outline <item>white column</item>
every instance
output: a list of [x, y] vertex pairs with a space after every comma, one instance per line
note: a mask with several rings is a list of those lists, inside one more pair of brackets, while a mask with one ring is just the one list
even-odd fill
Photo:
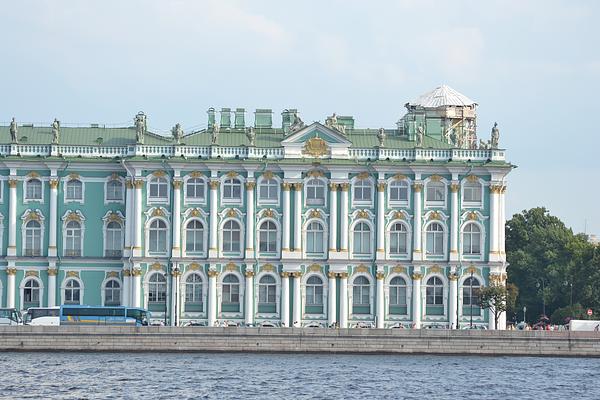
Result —
[[293, 184], [295, 191], [295, 198], [294, 221], [294, 251], [300, 252], [302, 248], [301, 241], [302, 207], [302, 193], [303, 183], [295, 183]]
[[254, 246], [255, 242], [254, 237], [255, 229], [254, 224], [255, 218], [254, 191], [256, 183], [252, 181], [246, 183], [246, 199], [247, 203], [246, 222], [246, 258], [253, 258], [255, 250]]
[[171, 326], [179, 326], [179, 317], [180, 311], [178, 302], [179, 296], [179, 285], [180, 277], [181, 273], [179, 269], [172, 269], [171, 274], [171, 301], [170, 320]]
[[283, 232], [282, 237], [282, 252], [289, 251], [290, 249], [290, 183], [282, 183], [283, 200], [283, 204], [282, 227]]
[[7, 278], [7, 308], [15, 308], [15, 282], [16, 268], [6, 268]]
[[138, 308], [141, 306], [141, 271], [139, 268], [135, 268], [132, 272], [133, 279], [132, 302], [132, 306]]
[[380, 329], [384, 328], [385, 317], [384, 298], [384, 275], [381, 271], [376, 274], [377, 285], [376, 290], [376, 327]]
[[218, 272], [213, 270], [209, 270], [208, 273], [209, 278], [208, 309], [207, 317], [208, 321], [208, 326], [210, 327], [214, 326], [216, 321], [217, 307], [217, 298], [216, 281]]
[[413, 207], [414, 211], [414, 229], [413, 234], [414, 240], [413, 259], [422, 259], [422, 214], [422, 201], [421, 199], [423, 183], [414, 183], [413, 186], [414, 200], [413, 198], [414, 203]]
[[340, 216], [340, 250], [347, 252], [348, 250], [348, 197], [349, 183], [343, 183], [340, 185], [341, 189], [341, 193]]
[[377, 259], [383, 259], [385, 255], [385, 247], [384, 243], [385, 239], [385, 190], [386, 184], [380, 181], [377, 186], [377, 256], [376, 254]]
[[245, 284], [246, 282], [245, 291], [245, 307], [244, 311], [245, 315], [245, 321], [246, 325], [254, 323], [254, 281], [253, 279], [254, 275], [254, 271], [245, 271]]
[[337, 321], [336, 315], [337, 311], [336, 290], [336, 278], [337, 274], [333, 272], [329, 272], [328, 275], [328, 325], [331, 326]]
[[[142, 233], [143, 229], [142, 222], [142, 194], [143, 180], [135, 180], [135, 206], [133, 210], [134, 220], [135, 221], [134, 228], [135, 234], [134, 239], [134, 252], [137, 256], [141, 255], [142, 245]], [[138, 303], [139, 305], [139, 298]]]
[[301, 318], [302, 320], [301, 311], [301, 292], [300, 288], [301, 274], [300, 272], [292, 272], [294, 288], [293, 286], [293, 327], [302, 327]]
[[457, 280], [458, 276], [453, 273], [449, 275], [449, 296], [448, 300], [449, 308], [449, 325], [451, 329], [458, 329], [457, 322]]
[[422, 274], [417, 272], [412, 274], [413, 283], [412, 288], [412, 315], [414, 327], [416, 329], [421, 329], [421, 284]]
[[47, 271], [48, 273], [48, 277], [47, 300], [47, 306], [52, 307], [56, 306], [56, 276], [58, 271], [55, 267], [53, 268], [49, 267]]
[[491, 235], [490, 244], [490, 260], [497, 260], [498, 250], [498, 222], [499, 218], [498, 205], [498, 201], [499, 193], [501, 189], [501, 185], [491, 185], [490, 188], [491, 205], [490, 210], [490, 237]]
[[451, 225], [450, 248], [450, 260], [458, 260], [458, 244], [459, 222], [458, 192], [460, 187], [458, 183], [453, 183], [450, 185], [451, 197]]
[[173, 230], [172, 257], [181, 257], [181, 190], [182, 180], [173, 180], [172, 184], [174, 189], [173, 194], [173, 213], [172, 217], [173, 225]]
[[289, 272], [282, 272], [281, 275], [282, 279], [281, 308], [281, 323], [282, 327], [290, 327], [289, 318], [289, 276], [290, 276]]
[[[217, 209], [218, 207], [217, 192], [219, 185], [219, 181], [214, 180], [210, 182], [210, 245], [209, 249], [216, 255], [217, 247], [217, 228], [218, 224]], [[216, 318], [216, 310], [214, 316]]]
[[133, 206], [134, 198], [133, 181], [127, 178], [126, 183], [126, 195], [125, 199], [126, 203], [125, 216], [125, 226], [124, 245], [125, 249], [123, 254], [127, 257], [130, 253], [130, 249], [132, 245], [131, 237], [133, 221]]
[[122, 273], [123, 279], [123, 288], [122, 293], [121, 304], [124, 306], [129, 306], [131, 303], [131, 288], [130, 290], [131, 284], [131, 274], [129, 269], [123, 269]]
[[505, 198], [506, 186], [503, 186], [500, 191], [499, 198], [499, 209], [500, 219], [498, 228], [499, 234], [499, 251], [505, 260], [505, 229], [506, 221]]
[[8, 243], [7, 256], [16, 256], [16, 223], [17, 215], [16, 217], [17, 205], [17, 179], [9, 179], [8, 183], [9, 185], [9, 230]]
[[329, 239], [329, 252], [337, 252], [337, 186], [339, 186], [335, 183], [330, 183], [330, 204], [329, 206], [330, 210]]
[[348, 273], [344, 272], [339, 274], [340, 278], [340, 309], [339, 328], [348, 328]]
[[50, 208], [48, 225], [49, 231], [48, 254], [49, 257], [55, 257], [57, 254], [57, 242], [58, 208], [57, 200], [58, 194], [58, 188], [59, 180], [54, 178], [49, 181], [50, 191], [50, 203], [49, 201]]

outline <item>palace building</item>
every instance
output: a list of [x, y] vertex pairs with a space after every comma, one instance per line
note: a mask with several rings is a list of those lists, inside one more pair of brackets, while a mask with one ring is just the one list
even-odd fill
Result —
[[138, 112], [130, 126], [63, 126], [57, 120], [45, 127], [13, 121], [0, 129], [0, 306], [21, 309], [65, 304], [126, 305], [150, 309], [153, 318], [174, 326], [194, 322], [210, 326], [229, 324], [266, 326], [413, 327], [463, 327], [471, 323], [493, 328], [493, 316], [478, 304], [479, 288], [506, 280], [504, 241], [506, 176], [513, 168], [498, 145], [499, 131], [495, 124], [489, 141], [478, 139], [475, 102], [445, 85], [405, 104], [405, 114], [390, 128], [358, 129], [352, 116], [331, 115], [323, 122], [303, 123], [295, 109], [283, 110], [281, 124], [274, 124], [272, 109], [256, 109], [251, 123], [244, 108], [209, 110], [207, 128], [185, 133], [178, 123], [169, 135], [154, 134], [147, 127], [147, 116]]

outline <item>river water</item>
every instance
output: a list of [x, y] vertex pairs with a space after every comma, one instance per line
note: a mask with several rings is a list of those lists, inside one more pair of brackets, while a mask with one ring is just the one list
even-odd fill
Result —
[[94, 399], [99, 398], [164, 399], [168, 398], [231, 399], [247, 398], [298, 399], [396, 399], [400, 398], [423, 399], [568, 399], [600, 399], [600, 359], [512, 357], [376, 355], [236, 354], [228, 353], [193, 354], [103, 353], [0, 353], [0, 398], [51, 398]]

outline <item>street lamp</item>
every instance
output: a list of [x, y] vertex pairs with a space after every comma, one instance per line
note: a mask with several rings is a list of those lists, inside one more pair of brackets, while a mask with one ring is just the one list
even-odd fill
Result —
[[473, 326], [473, 271], [471, 271], [470, 276], [470, 327], [472, 330]]
[[526, 306], [523, 306], [523, 321], [526, 325], [526, 310], [527, 310]]
[[565, 281], [564, 284], [566, 286], [570, 286], [570, 305], [569, 314], [570, 319], [572, 319], [573, 307], [573, 283], [568, 281]]
[[540, 284], [541, 282], [542, 294], [542, 299], [543, 313], [542, 313], [544, 317], [546, 316], [545, 309], [545, 280], [542, 276], [541, 278], [536, 279], [536, 287], [540, 288]]

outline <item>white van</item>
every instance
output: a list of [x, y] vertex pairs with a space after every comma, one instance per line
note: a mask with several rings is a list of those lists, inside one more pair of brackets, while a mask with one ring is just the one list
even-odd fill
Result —
[[35, 307], [29, 308], [23, 318], [25, 325], [40, 326], [56, 326], [60, 325], [60, 319], [59, 315], [60, 311], [60, 307]]
[[22, 325], [23, 323], [20, 312], [13, 308], [0, 308], [0, 326], [5, 325]]

